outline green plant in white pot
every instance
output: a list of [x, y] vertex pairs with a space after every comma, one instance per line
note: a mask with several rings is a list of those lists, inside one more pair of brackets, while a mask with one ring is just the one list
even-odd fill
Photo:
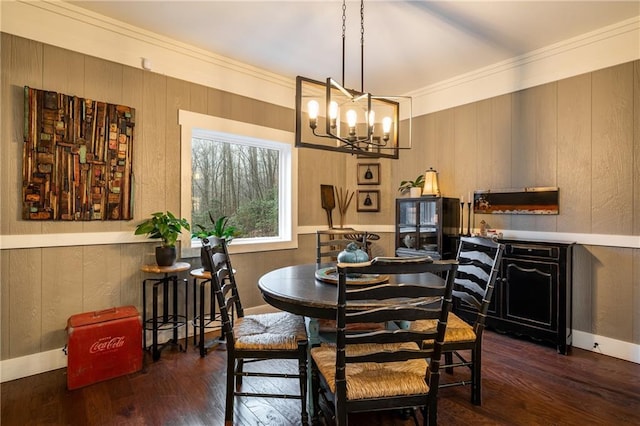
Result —
[[163, 240], [161, 246], [156, 247], [156, 261], [159, 266], [170, 266], [174, 264], [177, 257], [175, 246], [179, 235], [183, 229], [190, 231], [190, 226], [187, 220], [183, 218], [178, 218], [168, 210], [166, 213], [160, 212], [153, 213], [151, 217], [138, 224], [135, 231], [135, 235], [146, 235], [150, 238]]
[[[209, 211], [208, 215], [213, 227], [206, 227], [200, 224], [194, 224], [194, 228], [198, 228], [198, 230], [192, 233], [192, 237], [203, 240], [211, 236], [225, 239], [228, 245], [234, 237], [238, 235], [238, 231], [236, 227], [232, 225], [229, 225], [229, 217], [225, 216], [221, 216], [216, 219], [213, 216]], [[201, 253], [201, 263], [205, 271], [211, 271], [210, 261], [203, 246]]]
[[398, 191], [402, 194], [409, 192], [411, 197], [420, 197], [422, 194], [422, 188], [424, 184], [424, 175], [420, 174], [415, 180], [405, 180], [401, 181]]

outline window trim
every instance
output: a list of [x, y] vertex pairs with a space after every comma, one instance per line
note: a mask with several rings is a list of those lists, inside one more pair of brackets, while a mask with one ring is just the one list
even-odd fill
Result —
[[[279, 198], [279, 208], [284, 211], [288, 210], [290, 214], [285, 216], [285, 222], [280, 224], [280, 237], [248, 239], [236, 238], [229, 247], [231, 253], [243, 253], [289, 249], [297, 249], [297, 239], [298, 218], [297, 203], [293, 201], [297, 193], [297, 151], [294, 147], [295, 134], [290, 132], [183, 110], [179, 110], [178, 119], [181, 130], [181, 195], [180, 199], [181, 215], [191, 223], [191, 179], [192, 175], [191, 154], [191, 142], [193, 135], [201, 130], [227, 134], [237, 138], [247, 137], [247, 138], [285, 143], [290, 146], [289, 164], [285, 164], [280, 169], [280, 178], [284, 187], [283, 196]], [[191, 258], [200, 256], [200, 241], [192, 240], [189, 232], [182, 232], [180, 240], [180, 257], [185, 258]]]

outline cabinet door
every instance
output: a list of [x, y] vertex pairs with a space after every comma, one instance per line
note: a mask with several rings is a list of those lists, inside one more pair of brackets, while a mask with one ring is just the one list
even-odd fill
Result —
[[419, 242], [417, 246], [418, 250], [424, 250], [430, 252], [440, 252], [441, 248], [438, 236], [439, 234], [438, 229], [438, 216], [436, 200], [423, 200], [418, 203], [419, 217]]
[[396, 248], [417, 249], [418, 233], [419, 203], [412, 200], [403, 200], [398, 201], [397, 214], [397, 237]]
[[558, 265], [553, 263], [530, 261], [517, 259], [503, 258], [502, 263], [502, 288], [504, 300], [503, 314], [505, 319], [545, 330], [556, 331], [558, 326], [557, 314], [558, 286]]

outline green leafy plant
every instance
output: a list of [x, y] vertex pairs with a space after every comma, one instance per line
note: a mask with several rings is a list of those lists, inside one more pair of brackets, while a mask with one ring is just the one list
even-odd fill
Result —
[[419, 188], [423, 187], [424, 183], [424, 176], [425, 175], [421, 174], [414, 180], [405, 180], [401, 181], [400, 186], [397, 190], [401, 193], [404, 193], [410, 190], [410, 188]]
[[162, 247], [175, 247], [178, 236], [182, 231], [184, 229], [190, 232], [190, 226], [187, 220], [183, 218], [179, 220], [175, 215], [168, 211], [166, 213], [160, 212], [153, 213], [150, 217], [136, 226], [135, 235], [148, 235], [149, 238], [156, 239], [162, 239]]
[[229, 241], [235, 237], [238, 234], [236, 226], [228, 225], [229, 218], [226, 216], [222, 216], [215, 219], [210, 212], [209, 217], [214, 227], [206, 227], [200, 224], [196, 224], [193, 226], [199, 230], [192, 233], [192, 237], [203, 239], [210, 236], [214, 236], [220, 238], [224, 238]]

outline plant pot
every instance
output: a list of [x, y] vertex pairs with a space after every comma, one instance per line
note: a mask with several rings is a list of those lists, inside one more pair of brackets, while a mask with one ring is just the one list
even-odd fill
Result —
[[420, 187], [413, 187], [411, 188], [410, 189], [410, 197], [412, 198], [416, 198], [421, 197], [422, 193], [422, 188]]
[[175, 245], [174, 247], [166, 247], [160, 246], [155, 249], [156, 262], [158, 266], [172, 266], [175, 262], [177, 257]]

